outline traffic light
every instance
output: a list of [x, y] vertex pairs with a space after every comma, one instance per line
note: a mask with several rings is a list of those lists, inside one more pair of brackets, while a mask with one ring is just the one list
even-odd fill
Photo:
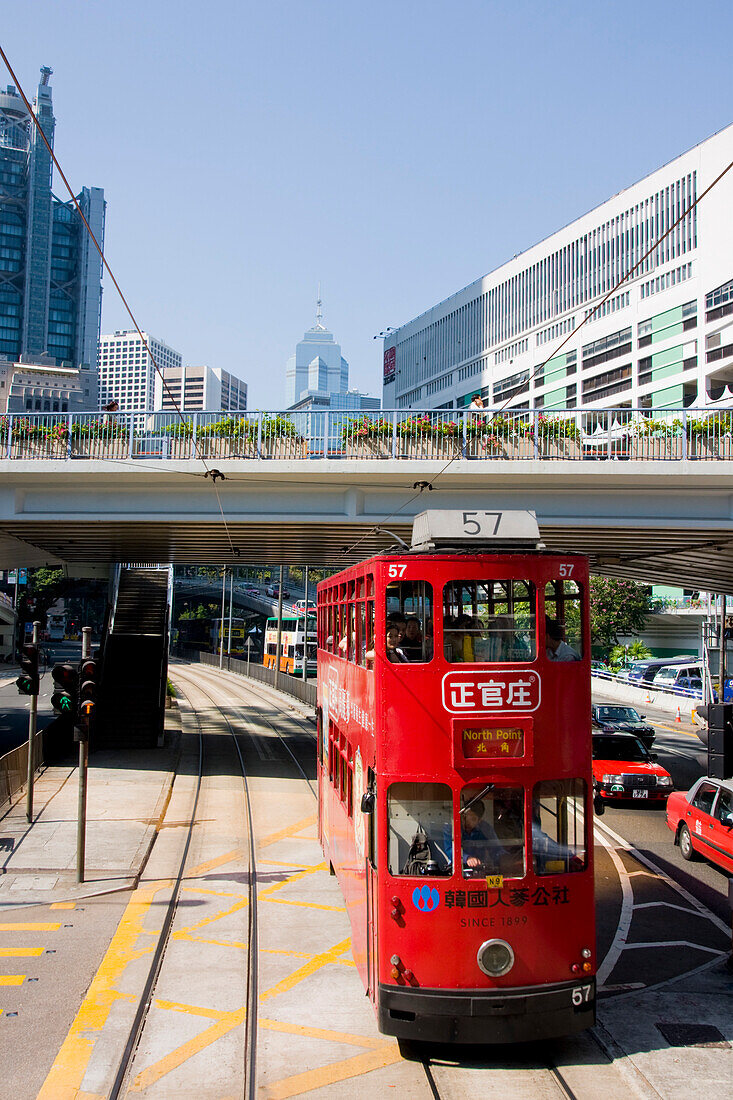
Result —
[[76, 714], [77, 707], [79, 672], [75, 666], [66, 662], [54, 666], [52, 670], [52, 676], [54, 684], [54, 691], [51, 697], [51, 704], [54, 711], [59, 714], [73, 719]]
[[21, 645], [19, 663], [21, 671], [16, 684], [21, 695], [37, 696], [39, 692], [39, 656], [38, 645], [31, 643]]
[[733, 704], [711, 704], [708, 708], [708, 776], [719, 779], [729, 779], [733, 777]]
[[97, 698], [99, 666], [96, 659], [90, 657], [82, 659], [79, 668], [79, 685], [78, 720], [74, 738], [79, 741], [88, 741], [93, 724]]

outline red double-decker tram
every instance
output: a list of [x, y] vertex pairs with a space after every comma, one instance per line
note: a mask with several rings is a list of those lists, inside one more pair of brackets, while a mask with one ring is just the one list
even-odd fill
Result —
[[592, 802], [587, 559], [544, 551], [533, 512], [427, 512], [415, 518], [412, 547], [376, 556], [318, 585], [318, 749], [319, 827], [324, 853], [341, 884], [351, 923], [354, 958], [385, 1033], [418, 1040], [494, 1043], [565, 1036], [595, 1023], [595, 937], [592, 852]]

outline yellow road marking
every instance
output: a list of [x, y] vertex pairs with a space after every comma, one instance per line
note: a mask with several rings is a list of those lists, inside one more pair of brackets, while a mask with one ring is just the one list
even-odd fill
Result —
[[318, 865], [307, 869], [302, 869], [295, 872], [279, 882], [274, 883], [260, 891], [258, 894], [258, 900], [262, 898], [267, 898], [273, 893], [280, 890], [285, 886], [301, 879], [318, 871], [325, 870], [325, 862]]
[[213, 1010], [200, 1009], [195, 1006], [180, 1005], [173, 1002], [159, 1001], [160, 1007], [216, 1019], [215, 1023], [194, 1038], [188, 1041], [137, 1075], [134, 1079], [129, 1091], [134, 1092], [142, 1091], [182, 1064], [194, 1055], [209, 1046], [221, 1037], [243, 1023], [246, 1017], [246, 1007], [232, 1012], [217, 1013]]
[[183, 941], [227, 948], [233, 948], [246, 950], [248, 947], [248, 943], [237, 941], [227, 941], [215, 939], [210, 939], [189, 934], [181, 933], [177, 933], [177, 938]]
[[236, 893], [229, 891], [218, 890], [203, 888], [195, 886], [182, 887], [182, 892], [192, 893], [201, 895], [227, 897], [228, 898], [247, 899], [247, 895]]
[[8, 975], [6, 976], [0, 976], [0, 986], [17, 986], [21, 985], [25, 979], [26, 975]]
[[205, 874], [209, 871], [240, 858], [243, 855], [241, 849], [236, 849], [223, 855], [211, 859], [193, 868], [186, 873], [184, 877], [187, 880]]
[[49, 908], [52, 910], [74, 910], [76, 903], [74, 902], [58, 902], [56, 903], [52, 903]]
[[345, 906], [331, 906], [323, 904], [308, 902], [303, 902], [289, 899], [272, 897], [264, 897], [262, 900], [270, 903], [308, 908], [325, 911], [336, 912], [346, 912]]
[[274, 986], [260, 994], [259, 1001], [263, 1002], [291, 989], [296, 985], [319, 969], [337, 960], [338, 956], [349, 950], [351, 943], [350, 938], [348, 938], [327, 951], [315, 956], [303, 966], [299, 968], [288, 977], [282, 980]]
[[55, 931], [60, 929], [61, 925], [57, 923], [0, 923], [0, 932], [7, 931], [37, 931], [41, 932], [48, 931]]
[[43, 954], [44, 948], [40, 947], [34, 948], [0, 948], [0, 957], [37, 957]]
[[160, 881], [136, 889], [133, 893], [92, 983], [38, 1095], [36, 1100], [82, 1100], [81, 1086], [96, 1042], [116, 1001], [123, 1000], [134, 1003], [135, 997], [118, 992], [117, 984], [129, 963], [153, 951], [152, 943], [139, 950], [136, 945], [143, 929], [143, 921], [158, 893], [174, 884], [168, 881]]
[[179, 939], [189, 934], [239, 910], [247, 906], [249, 902], [245, 899], [239, 901], [227, 909], [219, 912], [210, 917], [204, 918], [192, 925], [172, 934], [172, 939]]
[[258, 1027], [283, 1033], [321, 1039], [328, 1041], [357, 1046], [367, 1049], [380, 1049], [384, 1047], [386, 1041], [382, 1038], [373, 1038], [300, 1025], [291, 1024], [279, 1021], [258, 1017]]
[[679, 726], [670, 726], [655, 722], [652, 724], [662, 729], [677, 733], [682, 733], [688, 736], [692, 736], [699, 740], [695, 732], [680, 728]]
[[302, 1073], [273, 1084], [267, 1091], [268, 1100], [284, 1100], [296, 1096], [382, 1068], [400, 1061], [401, 1057], [398, 1045], [394, 1043], [385, 1043], [381, 1049], [358, 1055], [343, 1061]]
[[[303, 829], [316, 823], [317, 819], [315, 814], [277, 832], [263, 838], [257, 845], [258, 849], [261, 849], [285, 838], [295, 838], [295, 834], [300, 833]], [[302, 840], [307, 838], [298, 838]]]

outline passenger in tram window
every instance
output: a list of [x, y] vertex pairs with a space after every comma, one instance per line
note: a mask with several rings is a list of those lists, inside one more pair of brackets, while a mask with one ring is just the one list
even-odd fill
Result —
[[464, 875], [469, 871], [468, 877], [497, 873], [500, 869], [503, 859], [507, 856], [507, 852], [500, 842], [494, 829], [484, 818], [485, 808], [483, 801], [475, 799], [461, 813], [461, 838]]
[[483, 626], [480, 620], [474, 620], [469, 614], [463, 614], [458, 618], [457, 629], [459, 644], [458, 656], [454, 654], [454, 661], [472, 663], [476, 661], [475, 640], [483, 634]]
[[405, 616], [400, 612], [395, 612], [387, 615], [387, 624], [389, 628], [393, 626], [399, 630], [400, 634], [404, 637], [406, 630], [407, 621]]
[[408, 659], [401, 647], [402, 633], [396, 626], [388, 624], [385, 642], [385, 655], [387, 660], [393, 663], [407, 663]]
[[564, 626], [556, 620], [546, 617], [545, 627], [546, 641], [546, 655], [549, 660], [555, 662], [563, 662], [580, 661], [580, 656], [564, 639]]
[[424, 660], [423, 651], [423, 638], [421, 624], [417, 617], [411, 616], [406, 621], [405, 634], [400, 647], [409, 661], [414, 662], [421, 662]]

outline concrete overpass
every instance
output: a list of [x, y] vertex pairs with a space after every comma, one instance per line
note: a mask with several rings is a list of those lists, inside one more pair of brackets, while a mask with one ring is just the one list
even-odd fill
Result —
[[[117, 561], [344, 566], [394, 544], [396, 535], [409, 540], [412, 516], [428, 507], [452, 509], [534, 508], [548, 548], [587, 552], [593, 571], [609, 575], [733, 593], [733, 460], [494, 460], [350, 459], [217, 459], [215, 465], [225, 478], [214, 481], [198, 460], [15, 459], [0, 460], [0, 567], [64, 563], [81, 569]], [[425, 485], [437, 477], [432, 491]]]

